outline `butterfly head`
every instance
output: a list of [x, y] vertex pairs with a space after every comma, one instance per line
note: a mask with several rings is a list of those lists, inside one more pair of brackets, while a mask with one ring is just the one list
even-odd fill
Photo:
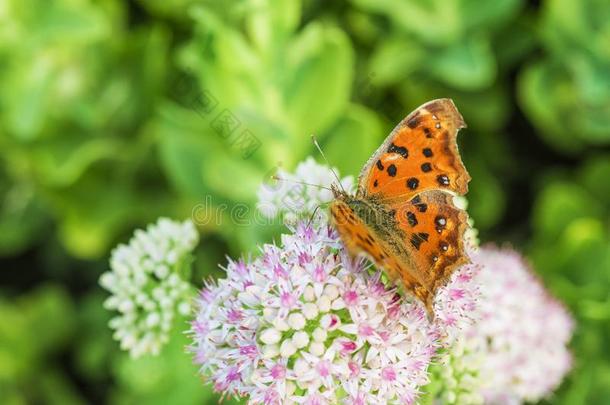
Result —
[[332, 185], [331, 183], [331, 190], [333, 194], [333, 197], [338, 200], [344, 201], [348, 200], [349, 194], [342, 188], [340, 184], [333, 183]]

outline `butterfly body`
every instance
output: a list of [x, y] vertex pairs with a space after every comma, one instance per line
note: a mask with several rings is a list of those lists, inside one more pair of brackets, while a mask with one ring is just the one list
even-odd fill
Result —
[[392, 258], [401, 257], [408, 258], [404, 244], [405, 233], [401, 230], [393, 212], [375, 201], [343, 193], [336, 195], [336, 199], [331, 205], [331, 214], [342, 239], [345, 243], [349, 252], [354, 255], [365, 253], [380, 267], [385, 269], [389, 277], [393, 280], [399, 280], [404, 269]]
[[467, 226], [467, 214], [453, 205], [453, 195], [465, 194], [470, 178], [460, 159], [455, 140], [458, 130], [466, 125], [450, 99], [440, 99], [424, 104], [404, 119], [392, 132], [363, 168], [355, 196], [333, 187], [335, 199], [330, 208], [332, 220], [348, 250], [352, 255], [366, 254], [395, 282], [422, 301], [431, 316], [435, 291], [447, 281], [457, 267], [468, 262], [464, 251], [463, 234]]

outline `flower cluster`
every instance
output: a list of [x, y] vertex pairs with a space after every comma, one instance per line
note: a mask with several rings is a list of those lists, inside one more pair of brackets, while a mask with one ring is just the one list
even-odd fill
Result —
[[[294, 224], [298, 219], [302, 219], [311, 214], [320, 205], [330, 202], [333, 197], [330, 186], [337, 183], [333, 170], [318, 164], [310, 157], [298, 165], [294, 174], [280, 169], [276, 175], [278, 179], [268, 184], [264, 184], [259, 188], [257, 209], [264, 215], [269, 218], [279, 217], [288, 223]], [[341, 187], [350, 191], [353, 187], [353, 180], [351, 176], [341, 179]], [[325, 217], [322, 210], [321, 215]]]
[[447, 285], [437, 291], [435, 299], [434, 310], [435, 317], [434, 321], [435, 325], [438, 329], [442, 346], [446, 348], [451, 346], [464, 335], [465, 331], [470, 329], [479, 321], [480, 313], [478, 310], [481, 294], [480, 288], [477, 277], [481, 267], [477, 260], [471, 263], [463, 266], [455, 271]]
[[[352, 261], [346, 254], [335, 232], [327, 226], [315, 228], [299, 224], [293, 234], [283, 235], [281, 246], [265, 245], [262, 256], [249, 263], [242, 261], [230, 262], [226, 269], [228, 278], [209, 285], [201, 292], [191, 332], [194, 343], [191, 348], [203, 374], [211, 377], [216, 390], [239, 396], [248, 395], [251, 403], [279, 404], [300, 403], [312, 404], [333, 403], [365, 404], [370, 403], [413, 403], [428, 380], [427, 368], [441, 342], [439, 328], [429, 323], [422, 305], [400, 297], [394, 288], [389, 288], [381, 282], [380, 274], [367, 271], [363, 261]], [[449, 284], [441, 299], [468, 301], [465, 282], [467, 277]], [[450, 309], [442, 318], [446, 324], [463, 309], [456, 303], [440, 303], [436, 307]]]
[[480, 304], [481, 320], [466, 332], [469, 347], [466, 351], [479, 355], [480, 392], [488, 403], [501, 404], [537, 401], [551, 394], [571, 367], [571, 356], [566, 346], [570, 340], [574, 327], [572, 319], [562, 305], [547, 293], [540, 281], [530, 270], [520, 255], [511, 250], [483, 247], [473, 256], [483, 267], [476, 277], [483, 294]]
[[105, 307], [110, 310], [117, 310], [119, 315], [110, 320], [110, 327], [115, 330], [114, 338], [120, 341], [121, 347], [135, 357], [148, 353], [157, 354], [169, 338], [169, 334], [177, 314], [186, 315], [190, 313], [189, 301], [192, 295], [190, 284], [185, 280], [189, 275], [191, 259], [190, 253], [198, 242], [198, 235], [194, 226], [189, 220], [181, 223], [162, 218], [155, 225], [150, 225], [146, 231], [137, 230], [128, 245], [119, 245], [112, 253], [110, 261], [111, 270], [101, 275], [100, 284], [112, 294], [105, 302]]

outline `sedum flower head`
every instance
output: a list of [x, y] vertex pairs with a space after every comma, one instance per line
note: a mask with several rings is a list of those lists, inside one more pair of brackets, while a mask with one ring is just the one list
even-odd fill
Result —
[[519, 254], [509, 249], [500, 249], [485, 246], [476, 256], [486, 269], [480, 272], [478, 277], [484, 296], [480, 306], [481, 320], [471, 332], [475, 350], [482, 354], [480, 373], [482, 382], [481, 391], [488, 403], [502, 404], [512, 401], [516, 402], [537, 401], [549, 395], [559, 384], [571, 367], [571, 356], [567, 346], [572, 334], [574, 326], [573, 320], [562, 305], [547, 292], [540, 281], [532, 272]]
[[227, 268], [227, 278], [201, 292], [196, 320], [193, 324], [193, 351], [205, 374], [210, 376], [216, 389], [235, 395], [249, 395], [251, 403], [348, 403], [368, 403], [374, 400], [381, 401], [412, 402], [418, 391], [418, 387], [427, 382], [426, 369], [435, 350], [434, 330], [428, 325], [421, 307], [404, 303], [393, 290], [385, 288], [378, 276], [367, 277], [362, 262], [353, 262], [344, 255], [333, 231], [327, 227], [316, 229], [299, 225], [294, 234], [282, 236], [282, 247], [268, 245], [263, 248], [262, 256], [250, 263], [231, 262]]
[[515, 404], [540, 400], [550, 394], [559, 384], [571, 366], [571, 357], [567, 348], [573, 329], [573, 321], [561, 304], [549, 295], [518, 254], [512, 250], [483, 247], [471, 254], [472, 259], [479, 269], [474, 276], [475, 282], [480, 285], [481, 298], [477, 309], [479, 320], [464, 332], [444, 357], [440, 371], [444, 384], [443, 399], [448, 403], [464, 403]]
[[189, 301], [191, 296], [190, 284], [185, 280], [189, 275], [191, 259], [190, 253], [198, 243], [198, 235], [192, 222], [186, 221], [182, 223], [162, 218], [157, 223], [149, 226], [146, 231], [137, 230], [127, 245], [122, 244], [113, 250], [110, 261], [111, 270], [101, 275], [100, 284], [112, 294], [104, 303], [107, 309], [120, 313], [111, 320], [109, 325], [114, 331], [114, 338], [120, 341], [121, 348], [129, 351], [132, 356], [137, 357], [144, 354], [158, 354], [161, 348], [169, 339], [169, 334], [177, 314], [188, 315], [190, 311]]
[[[262, 214], [269, 218], [281, 217], [288, 223], [293, 223], [310, 215], [320, 205], [330, 202], [333, 198], [332, 192], [328, 188], [337, 181], [331, 169], [326, 166], [318, 164], [313, 158], [309, 158], [298, 165], [294, 173], [279, 170], [277, 175], [280, 179], [271, 184], [263, 183], [259, 189], [258, 194], [259, 203], [257, 207]], [[353, 189], [353, 178], [349, 176], [340, 180], [344, 189], [349, 190]], [[312, 185], [299, 184], [299, 182], [311, 184]], [[322, 187], [311, 186], [317, 185]]]
[[[369, 273], [362, 260], [352, 261], [346, 254], [335, 232], [326, 225], [314, 228], [299, 224], [292, 234], [282, 236], [281, 246], [265, 245], [260, 257], [250, 262], [230, 261], [226, 269], [227, 277], [203, 289], [197, 301], [196, 315], [191, 331], [193, 342], [191, 349], [203, 375], [210, 378], [216, 390], [235, 396], [249, 396], [249, 403], [284, 404], [296, 403], [317, 404], [336, 403], [357, 404], [380, 403], [413, 403], [428, 380], [428, 367], [437, 349], [442, 343], [438, 325], [429, 323], [422, 305], [418, 302], [403, 299], [394, 288], [385, 286], [379, 273]], [[460, 304], [439, 303], [438, 308], [448, 310], [445, 320], [459, 312]], [[446, 293], [444, 297], [452, 300], [456, 294]], [[460, 287], [452, 281], [447, 287]]]
[[480, 264], [473, 262], [462, 266], [454, 272], [446, 286], [438, 290], [436, 294], [434, 309], [435, 317], [434, 322], [439, 331], [443, 347], [447, 348], [453, 345], [463, 337], [465, 332], [469, 330], [479, 321], [480, 315], [478, 308], [481, 297], [481, 291], [477, 276], [480, 270]]

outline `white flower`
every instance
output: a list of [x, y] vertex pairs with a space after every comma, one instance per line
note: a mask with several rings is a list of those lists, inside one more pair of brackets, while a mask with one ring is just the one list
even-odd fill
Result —
[[120, 245], [113, 250], [110, 261], [111, 270], [100, 276], [100, 284], [112, 294], [105, 302], [105, 307], [110, 310], [115, 310], [120, 313], [110, 321], [110, 327], [115, 330], [114, 338], [120, 341], [122, 349], [128, 350], [134, 358], [147, 353], [158, 354], [161, 348], [169, 339], [169, 334], [177, 317], [188, 315], [190, 308], [191, 287], [185, 279], [190, 271], [190, 253], [198, 242], [198, 235], [194, 226], [189, 220], [181, 223], [162, 218], [157, 223], [148, 227], [146, 231], [137, 230], [128, 245]]
[[[277, 174], [278, 180], [262, 184], [258, 192], [259, 201], [257, 207], [262, 214], [269, 218], [282, 217], [287, 223], [294, 223], [299, 219], [303, 219], [311, 215], [318, 206], [329, 202], [334, 198], [329, 188], [332, 184], [336, 184], [337, 180], [330, 169], [325, 166], [317, 164], [313, 158], [309, 158], [298, 165], [294, 174], [279, 170]], [[341, 184], [344, 189], [349, 190], [353, 189], [353, 180], [351, 176], [341, 179]], [[321, 217], [325, 218], [324, 209], [319, 212]], [[311, 185], [300, 184], [305, 182]]]

